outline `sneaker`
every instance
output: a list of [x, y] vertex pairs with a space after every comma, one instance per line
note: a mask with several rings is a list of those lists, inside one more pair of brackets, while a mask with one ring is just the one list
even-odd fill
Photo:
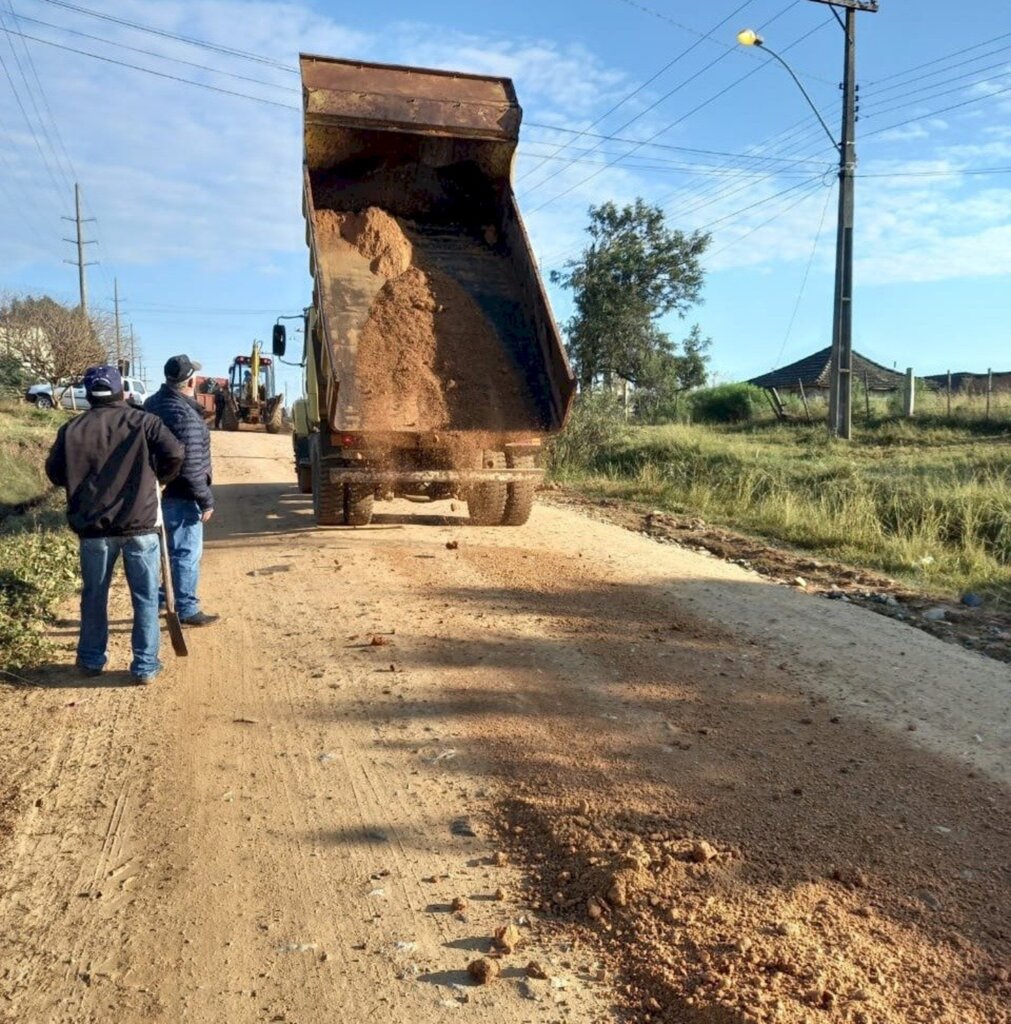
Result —
[[131, 673], [131, 682], [136, 685], [146, 685], [155, 679], [164, 669], [164, 664], [159, 661], [153, 670], [142, 675]]
[[79, 659], [77, 659], [75, 665], [76, 668], [80, 674], [88, 678], [94, 678], [100, 676], [103, 672], [103, 667], [92, 667], [85, 664]]
[[213, 614], [207, 614], [203, 612], [199, 612], [189, 617], [180, 619], [181, 623], [188, 626], [204, 626], [212, 624], [219, 620], [220, 616]]

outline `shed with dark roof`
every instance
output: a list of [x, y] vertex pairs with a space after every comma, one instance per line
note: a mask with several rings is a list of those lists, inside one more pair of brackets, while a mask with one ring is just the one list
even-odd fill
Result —
[[[825, 348], [786, 366], [751, 379], [747, 382], [762, 388], [780, 391], [799, 390], [801, 384], [805, 391], [829, 390], [831, 375], [831, 348]], [[880, 365], [853, 351], [852, 356], [852, 378], [872, 392], [895, 392], [904, 386], [905, 374]]]

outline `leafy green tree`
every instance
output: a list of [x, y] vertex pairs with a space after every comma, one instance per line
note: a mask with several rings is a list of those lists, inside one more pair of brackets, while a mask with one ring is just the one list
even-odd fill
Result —
[[634, 408], [639, 420], [656, 423], [676, 419], [679, 414], [680, 399], [683, 394], [706, 384], [708, 358], [705, 353], [711, 344], [711, 339], [702, 337], [699, 327], [695, 324], [689, 334], [681, 343], [680, 352], [673, 352], [663, 347], [649, 354], [643, 361], [634, 396]]
[[[711, 236], [700, 232], [687, 233], [668, 227], [662, 208], [638, 200], [621, 208], [610, 202], [590, 208], [589, 243], [579, 258], [568, 263], [564, 271], [551, 272], [551, 280], [574, 292], [575, 313], [567, 325], [568, 349], [582, 389], [590, 389], [598, 380], [610, 383], [618, 377], [638, 386], [655, 385], [659, 377], [671, 377], [679, 346], [657, 327], [659, 320], [673, 312], [683, 319], [691, 307], [699, 302], [704, 278], [701, 260]], [[696, 376], [704, 369], [704, 350], [709, 341], [702, 342], [696, 327], [682, 348]]]

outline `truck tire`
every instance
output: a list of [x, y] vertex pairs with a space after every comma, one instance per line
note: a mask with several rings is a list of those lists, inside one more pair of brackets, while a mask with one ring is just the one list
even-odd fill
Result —
[[346, 484], [343, 488], [343, 523], [348, 526], [367, 526], [371, 521], [373, 513], [374, 493], [371, 488], [361, 485]]
[[[472, 485], [469, 489], [467, 496], [468, 511], [471, 525], [480, 526], [496, 526], [502, 524], [507, 502], [507, 483], [494, 481]], [[490, 462], [494, 468], [506, 468], [505, 454], [501, 452], [485, 451], [482, 458], [482, 467], [487, 468]]]
[[323, 468], [320, 438], [316, 433], [310, 438], [311, 486], [315, 523], [319, 526], [331, 526], [342, 525], [344, 518], [343, 495], [343, 485], [331, 483]]
[[279, 395], [277, 402], [267, 415], [265, 422], [266, 431], [270, 434], [277, 434], [281, 432], [283, 428], [283, 405]]
[[313, 476], [311, 466], [307, 465], [296, 465], [297, 484], [299, 492], [303, 494], [311, 494], [313, 490]]
[[[528, 520], [534, 503], [536, 484], [534, 480], [525, 480], [507, 484], [507, 496], [501, 525], [512, 526], [524, 525]], [[509, 460], [511, 468], [531, 469], [535, 467], [535, 458], [530, 455], [519, 455]]]
[[221, 422], [223, 429], [231, 431], [235, 431], [239, 430], [240, 422], [237, 409], [234, 404], [230, 402], [226, 402], [223, 412]]

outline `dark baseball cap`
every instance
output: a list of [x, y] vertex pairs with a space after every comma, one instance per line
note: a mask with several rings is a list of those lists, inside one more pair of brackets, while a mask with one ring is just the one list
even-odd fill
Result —
[[123, 381], [120, 372], [115, 366], [101, 365], [88, 368], [83, 376], [83, 381], [86, 393], [98, 397], [107, 397], [123, 393]]
[[191, 361], [188, 355], [182, 354], [169, 358], [164, 367], [164, 375], [167, 382], [174, 383], [181, 383], [187, 380], [196, 371], [202, 368], [202, 363]]

